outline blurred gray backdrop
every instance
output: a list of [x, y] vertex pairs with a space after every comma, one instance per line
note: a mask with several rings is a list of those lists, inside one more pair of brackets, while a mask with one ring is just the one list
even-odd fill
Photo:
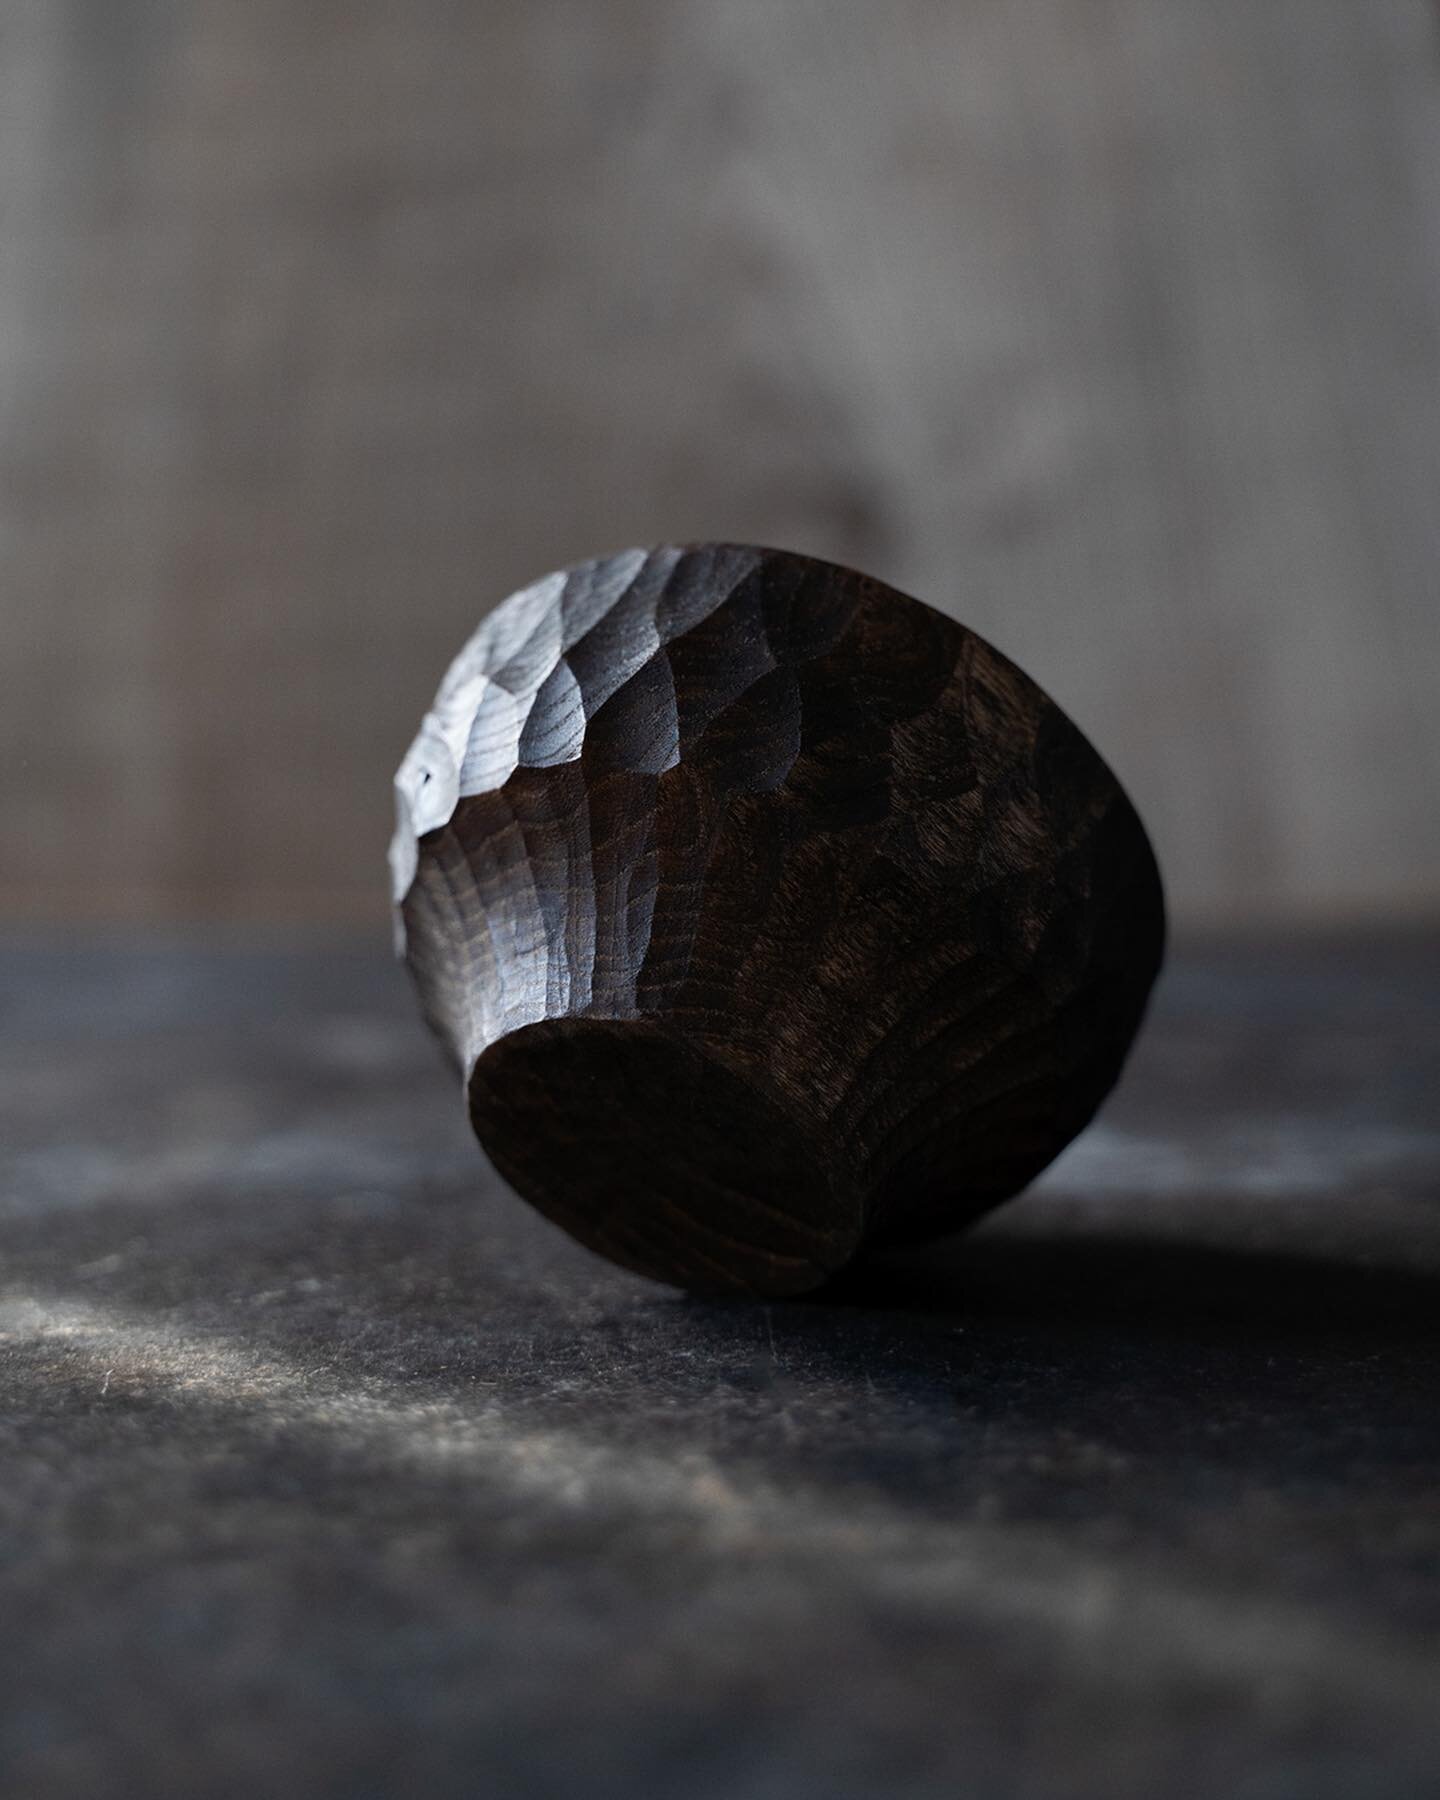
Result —
[[549, 567], [628, 544], [705, 535], [761, 540], [854, 561], [967, 620], [1029, 668], [1097, 739], [1153, 824], [1177, 913], [1189, 920], [1414, 912], [1440, 904], [1440, 41], [1429, 0], [64, 0], [4, 0], [0, 42], [0, 915], [380, 918], [390, 775], [451, 653], [494, 600]]

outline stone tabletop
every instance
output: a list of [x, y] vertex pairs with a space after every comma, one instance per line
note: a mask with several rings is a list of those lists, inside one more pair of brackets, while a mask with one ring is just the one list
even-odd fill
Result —
[[12, 936], [0, 950], [0, 1793], [9, 1796], [627, 1796], [707, 1800], [927, 1796], [1403, 1800], [1440, 1791], [1440, 937], [1406, 936], [1198, 943], [1176, 954], [1125, 1082], [1097, 1123], [1028, 1194], [964, 1240], [892, 1259], [825, 1299], [764, 1307], [700, 1304], [597, 1263], [503, 1190], [478, 1157], [453, 1087], [382, 944]]

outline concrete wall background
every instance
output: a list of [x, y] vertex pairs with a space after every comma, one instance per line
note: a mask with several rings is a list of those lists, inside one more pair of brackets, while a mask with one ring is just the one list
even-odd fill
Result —
[[964, 618], [1027, 666], [1097, 739], [1152, 823], [1178, 914], [1191, 920], [1413, 912], [1440, 905], [1440, 45], [1426, 0], [890, 0], [245, 0], [7, 0], [0, 39], [0, 915], [379, 917], [390, 775], [449, 657], [488, 605], [546, 568], [628, 543], [711, 535], [780, 543], [858, 563]]

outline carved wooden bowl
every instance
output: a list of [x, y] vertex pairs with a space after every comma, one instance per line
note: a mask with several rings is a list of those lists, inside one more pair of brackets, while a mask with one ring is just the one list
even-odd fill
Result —
[[1014, 665], [964, 626], [862, 574], [794, 554], [729, 544], [631, 551], [548, 576], [494, 609], [458, 657], [397, 777], [399, 823], [391, 854], [403, 951], [428, 1020], [462, 1076], [477, 1137], [509, 1184], [583, 1243], [626, 1267], [697, 1291], [778, 1297], [818, 1287], [866, 1248], [951, 1232], [1023, 1188], [1087, 1122], [1119, 1073], [1162, 956], [1165, 914], [1156, 863], [1137, 815], [1105, 763], [1058, 707]]

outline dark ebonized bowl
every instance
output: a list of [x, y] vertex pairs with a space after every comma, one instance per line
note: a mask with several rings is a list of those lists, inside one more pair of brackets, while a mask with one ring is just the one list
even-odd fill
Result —
[[817, 1287], [867, 1247], [953, 1231], [1024, 1187], [1087, 1122], [1119, 1074], [1162, 957], [1165, 912], [1155, 860], [1134, 808], [1094, 748], [1028, 676], [961, 624], [867, 576], [798, 555], [728, 544], [627, 552], [546, 577], [493, 610], [457, 660], [397, 777], [399, 823], [391, 856], [404, 953], [428, 1019], [464, 1079], [475, 1132], [509, 1184], [585, 1244], [627, 1267], [694, 1290], [776, 1297]]

